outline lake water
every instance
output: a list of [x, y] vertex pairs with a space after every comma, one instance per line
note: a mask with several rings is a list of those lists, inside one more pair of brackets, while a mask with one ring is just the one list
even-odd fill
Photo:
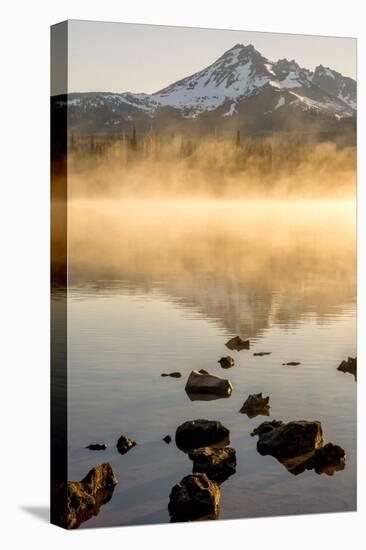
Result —
[[[190, 459], [174, 445], [176, 427], [186, 420], [202, 418], [221, 420], [230, 431], [231, 446], [237, 450], [237, 472], [222, 484], [220, 519], [354, 510], [356, 506], [356, 383], [352, 375], [336, 371], [341, 360], [356, 355], [355, 210], [354, 202], [274, 202], [135, 201], [71, 202], [69, 216], [68, 379], [68, 455], [69, 479], [81, 479], [93, 466], [110, 461], [119, 481], [111, 500], [101, 508], [100, 513], [80, 527], [88, 527], [169, 522], [167, 507], [171, 488], [193, 469]], [[294, 476], [272, 456], [260, 456], [256, 450], [256, 438], [249, 433], [264, 420], [273, 419], [287, 420], [321, 420], [325, 441], [341, 445], [348, 455], [345, 469], [330, 476], [309, 471]], [[183, 389], [190, 371], [201, 368], [232, 381], [235, 390], [229, 398], [210, 401], [191, 401]], [[270, 395], [270, 417], [249, 418], [238, 411], [250, 393]], [[229, 352], [224, 343], [235, 334], [251, 340], [250, 350]], [[116, 440], [123, 434], [137, 441], [137, 446], [122, 456], [116, 449]], [[235, 358], [234, 368], [222, 370], [217, 359], [229, 354]], [[107, 451], [93, 452], [84, 447], [93, 442], [107, 443]], [[181, 379], [161, 378], [161, 372], [181, 371]], [[253, 352], [270, 351], [271, 355], [255, 358]], [[301, 361], [299, 366], [283, 366], [287, 361]], [[161, 440], [168, 433], [173, 439], [170, 445]]]

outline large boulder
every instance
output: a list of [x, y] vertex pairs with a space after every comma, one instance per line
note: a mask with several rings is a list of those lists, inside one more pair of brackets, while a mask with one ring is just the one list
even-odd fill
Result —
[[175, 437], [176, 445], [183, 450], [187, 450], [209, 446], [226, 446], [229, 442], [229, 430], [219, 421], [200, 419], [185, 422], [177, 428]]
[[253, 418], [259, 415], [269, 416], [269, 412], [270, 408], [269, 403], [269, 396], [263, 397], [262, 392], [257, 394], [253, 394], [249, 395], [241, 408], [239, 412], [246, 414], [249, 418]]
[[172, 522], [183, 521], [190, 521], [208, 519], [217, 519], [219, 514], [220, 494], [220, 488], [215, 482], [210, 480], [204, 473], [197, 473], [184, 477], [181, 481], [173, 487], [169, 497], [168, 511]]
[[348, 357], [348, 359], [341, 362], [337, 369], [338, 370], [345, 373], [349, 373], [353, 375], [354, 375], [355, 379], [357, 378], [357, 358]]
[[301, 420], [299, 421], [293, 421], [268, 430], [270, 425], [266, 424], [266, 432], [258, 431], [259, 439], [257, 443], [257, 450], [262, 455], [271, 455], [278, 458], [294, 457], [305, 454], [321, 446], [323, 442], [323, 433], [320, 421], [307, 421]]
[[249, 339], [245, 340], [244, 340], [238, 336], [236, 336], [232, 338], [225, 344], [228, 349], [233, 350], [240, 351], [244, 349], [250, 349], [250, 343]]
[[188, 394], [207, 394], [216, 395], [224, 397], [227, 397], [231, 395], [233, 388], [232, 384], [230, 380], [221, 378], [210, 374], [202, 369], [198, 371], [194, 369], [190, 374], [186, 384], [185, 389]]
[[195, 449], [189, 453], [189, 457], [193, 462], [193, 473], [204, 473], [212, 480], [218, 483], [221, 483], [236, 472], [236, 450], [230, 447], [220, 448], [214, 448], [204, 447], [206, 448]]
[[56, 524], [69, 529], [77, 528], [83, 522], [98, 514], [101, 506], [110, 500], [113, 494], [114, 488], [117, 483], [117, 479], [110, 464], [105, 463], [89, 471], [87, 475], [79, 482], [73, 481], [58, 484], [54, 491], [53, 512]]

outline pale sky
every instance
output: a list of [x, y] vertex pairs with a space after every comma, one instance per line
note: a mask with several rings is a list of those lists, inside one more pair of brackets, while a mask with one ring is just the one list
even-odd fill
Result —
[[253, 44], [260, 53], [273, 62], [281, 58], [294, 59], [303, 67], [313, 70], [319, 64], [331, 67], [346, 76], [356, 78], [356, 38], [346, 38], [313, 36], [195, 28], [81, 21], [71, 20], [69, 24], [69, 69], [68, 92], [106, 91], [123, 92], [154, 92], [209, 65], [237, 43]]

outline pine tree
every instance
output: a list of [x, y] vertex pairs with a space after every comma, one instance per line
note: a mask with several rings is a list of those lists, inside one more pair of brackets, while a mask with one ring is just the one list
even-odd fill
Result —
[[134, 125], [133, 127], [131, 139], [131, 142], [130, 142], [132, 150], [137, 150], [137, 143], [136, 130]]
[[236, 146], [239, 147], [241, 143], [241, 139], [240, 130], [237, 130], [236, 139]]

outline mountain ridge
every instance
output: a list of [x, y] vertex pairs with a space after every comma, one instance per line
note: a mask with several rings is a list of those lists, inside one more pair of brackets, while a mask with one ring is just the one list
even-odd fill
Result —
[[78, 133], [113, 133], [126, 130], [132, 124], [140, 126], [143, 131], [153, 124], [158, 127], [170, 129], [187, 127], [190, 131], [198, 127], [201, 131], [211, 131], [213, 126], [223, 128], [231, 126], [246, 127], [251, 131], [264, 129], [293, 127], [296, 121], [301, 125], [315, 125], [319, 127], [331, 127], [338, 123], [351, 127], [356, 118], [357, 100], [357, 86], [356, 81], [320, 64], [312, 71], [302, 67], [294, 60], [283, 59], [273, 62], [265, 57], [251, 45], [236, 44], [208, 66], [153, 93], [110, 92], [71, 93], [66, 96], [55, 96], [52, 100], [53, 109], [67, 105], [70, 127]]

